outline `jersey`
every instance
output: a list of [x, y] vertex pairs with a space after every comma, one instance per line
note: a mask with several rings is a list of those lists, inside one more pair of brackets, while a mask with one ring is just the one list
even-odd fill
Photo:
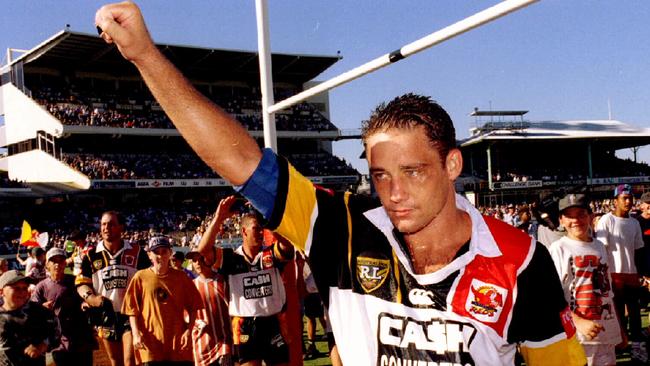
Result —
[[575, 337], [575, 329], [548, 251], [525, 234], [504, 223], [484, 217], [462, 197], [455, 198], [457, 207], [467, 212], [472, 222], [472, 238], [448, 265], [432, 273], [416, 275], [400, 234], [394, 228], [385, 211], [376, 201], [349, 193], [339, 194], [316, 187], [285, 160], [265, 149], [260, 164], [244, 186], [238, 188], [266, 217], [269, 225], [307, 254], [322, 299], [326, 306], [343, 363], [353, 365], [425, 364], [478, 365], [513, 365], [516, 346], [520, 345], [528, 365], [554, 364], [579, 365], [585, 364], [584, 352]]
[[204, 308], [197, 312], [196, 321], [196, 325], [192, 332], [194, 360], [196, 366], [207, 366], [212, 364], [217, 361], [219, 357], [227, 354], [231, 354], [232, 336], [227, 301], [227, 291], [224, 278], [219, 274], [214, 278], [204, 278], [200, 276], [193, 280], [203, 302]]
[[596, 236], [606, 247], [609, 255], [608, 262], [610, 264], [612, 273], [626, 273], [637, 274], [637, 269], [635, 263], [635, 251], [644, 246], [641, 230], [639, 223], [636, 219], [627, 217], [617, 217], [610, 212], [602, 216], [597, 225], [596, 230]]
[[229, 312], [231, 316], [248, 317], [275, 315], [281, 312], [286, 300], [286, 295], [279, 268], [283, 261], [282, 255], [276, 250], [277, 246], [263, 248], [253, 260], [249, 262], [240, 246], [235, 251], [223, 249], [223, 257], [220, 272], [228, 276], [228, 286], [230, 291]]
[[150, 262], [147, 256], [137, 243], [132, 244], [124, 240], [122, 248], [113, 255], [105, 248], [103, 240], [101, 241], [94, 250], [89, 251], [83, 258], [81, 272], [76, 278], [75, 283], [77, 286], [84, 285], [92, 286], [96, 294], [106, 297], [111, 301], [115, 312], [120, 312], [127, 287], [131, 279], [137, 270], [149, 267]]
[[602, 243], [597, 240], [586, 242], [575, 240], [568, 237], [564, 237], [550, 245], [550, 252], [564, 289], [565, 297], [574, 313], [585, 319], [596, 321], [605, 327], [593, 340], [578, 333], [579, 343], [588, 344], [606, 344], [615, 345], [621, 342], [620, 329], [613, 301], [613, 293], [611, 289], [611, 279], [609, 274], [606, 249]]

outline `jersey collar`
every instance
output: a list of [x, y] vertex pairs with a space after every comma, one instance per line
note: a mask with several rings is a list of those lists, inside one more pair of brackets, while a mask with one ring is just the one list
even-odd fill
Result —
[[394, 227], [389, 218], [385, 210], [382, 206], [376, 208], [365, 212], [364, 216], [385, 235], [397, 256], [400, 261], [411, 274], [420, 281], [425, 282], [437, 281], [445, 278], [453, 272], [464, 266], [477, 255], [481, 255], [485, 257], [497, 257], [502, 254], [497, 245], [488, 227], [479, 211], [466, 199], [460, 195], [456, 194], [456, 206], [469, 214], [472, 225], [472, 233], [468, 252], [467, 252], [453, 260], [449, 265], [433, 273], [421, 275], [415, 274], [410, 261], [399, 244], [393, 232]]

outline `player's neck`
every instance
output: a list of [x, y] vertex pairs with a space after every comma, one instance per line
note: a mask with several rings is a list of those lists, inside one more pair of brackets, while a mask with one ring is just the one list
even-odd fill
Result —
[[421, 274], [434, 272], [450, 263], [454, 258], [459, 250], [471, 237], [471, 219], [467, 213], [457, 208], [454, 204], [450, 213], [441, 212], [429, 225], [416, 233], [412, 234], [405, 234], [404, 238], [410, 253], [413, 267], [416, 273]]
[[112, 254], [114, 254], [122, 248], [122, 242], [123, 241], [119, 240], [115, 242], [109, 241], [104, 241], [104, 247]]
[[261, 246], [253, 245], [244, 245], [242, 249], [247, 258], [252, 261], [257, 255], [260, 252]]

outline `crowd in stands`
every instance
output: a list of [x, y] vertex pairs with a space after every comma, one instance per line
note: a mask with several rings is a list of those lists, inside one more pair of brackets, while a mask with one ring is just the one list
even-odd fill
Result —
[[62, 160], [75, 169], [87, 175], [92, 179], [187, 179], [214, 178], [219, 177], [194, 154], [176, 154], [172, 155], [163, 153], [154, 154], [63, 154]]
[[[65, 163], [92, 179], [192, 179], [219, 178], [219, 176], [215, 173], [194, 154], [170, 154], [160, 153], [153, 154], [63, 154], [62, 159]], [[297, 170], [308, 176], [358, 175], [357, 171], [343, 160], [328, 153], [318, 153], [316, 154], [293, 154], [288, 157]]]
[[5, 188], [27, 188], [28, 186], [22, 182], [12, 179], [9, 178], [7, 172], [0, 172], [0, 189]]
[[[127, 92], [122, 90], [118, 92], [110, 88], [85, 88], [69, 84], [53, 85], [43, 85], [36, 83], [32, 88], [32, 97], [54, 116], [65, 124], [74, 125], [131, 128], [150, 128], [173, 129], [173, 125], [166, 115], [162, 112], [149, 93], [135, 89]], [[253, 89], [247, 91], [240, 87], [236, 94], [230, 89], [217, 88], [213, 89], [203, 88], [204, 93], [234, 116], [249, 130], [262, 130], [261, 105], [261, 96]], [[276, 114], [276, 131], [336, 131], [336, 127], [309, 103], [304, 102], [296, 105], [287, 110]]]

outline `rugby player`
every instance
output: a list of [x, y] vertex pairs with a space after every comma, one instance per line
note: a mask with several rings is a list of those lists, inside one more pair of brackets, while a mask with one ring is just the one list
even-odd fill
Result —
[[462, 170], [462, 155], [456, 147], [453, 124], [446, 112], [429, 98], [408, 94], [378, 108], [364, 128], [363, 137], [369, 169], [382, 205], [365, 197], [336, 193], [316, 187], [285, 160], [268, 149], [261, 152], [255, 141], [239, 123], [197, 91], [160, 52], [152, 41], [138, 7], [129, 2], [103, 6], [96, 14], [95, 22], [107, 42], [116, 44], [122, 55], [136, 66], [153, 94], [188, 143], [207, 164], [239, 189], [264, 216], [269, 226], [306, 253], [322, 298], [327, 307], [341, 358], [345, 365], [447, 364], [454, 365], [512, 365], [518, 345], [528, 365], [583, 365], [586, 357], [575, 337], [575, 328], [548, 251], [525, 234], [506, 224], [484, 217], [466, 200], [454, 192], [454, 181]]
[[150, 262], [147, 256], [138, 244], [125, 241], [121, 238], [124, 227], [120, 214], [114, 211], [107, 211], [101, 216], [100, 227], [100, 233], [102, 238], [97, 247], [91, 250], [83, 257], [80, 274], [76, 276], [75, 283], [79, 294], [90, 308], [91, 320], [96, 327], [112, 366], [127, 365], [135, 365], [131, 331], [128, 317], [120, 312], [128, 284], [137, 270], [146, 268], [150, 266]]

